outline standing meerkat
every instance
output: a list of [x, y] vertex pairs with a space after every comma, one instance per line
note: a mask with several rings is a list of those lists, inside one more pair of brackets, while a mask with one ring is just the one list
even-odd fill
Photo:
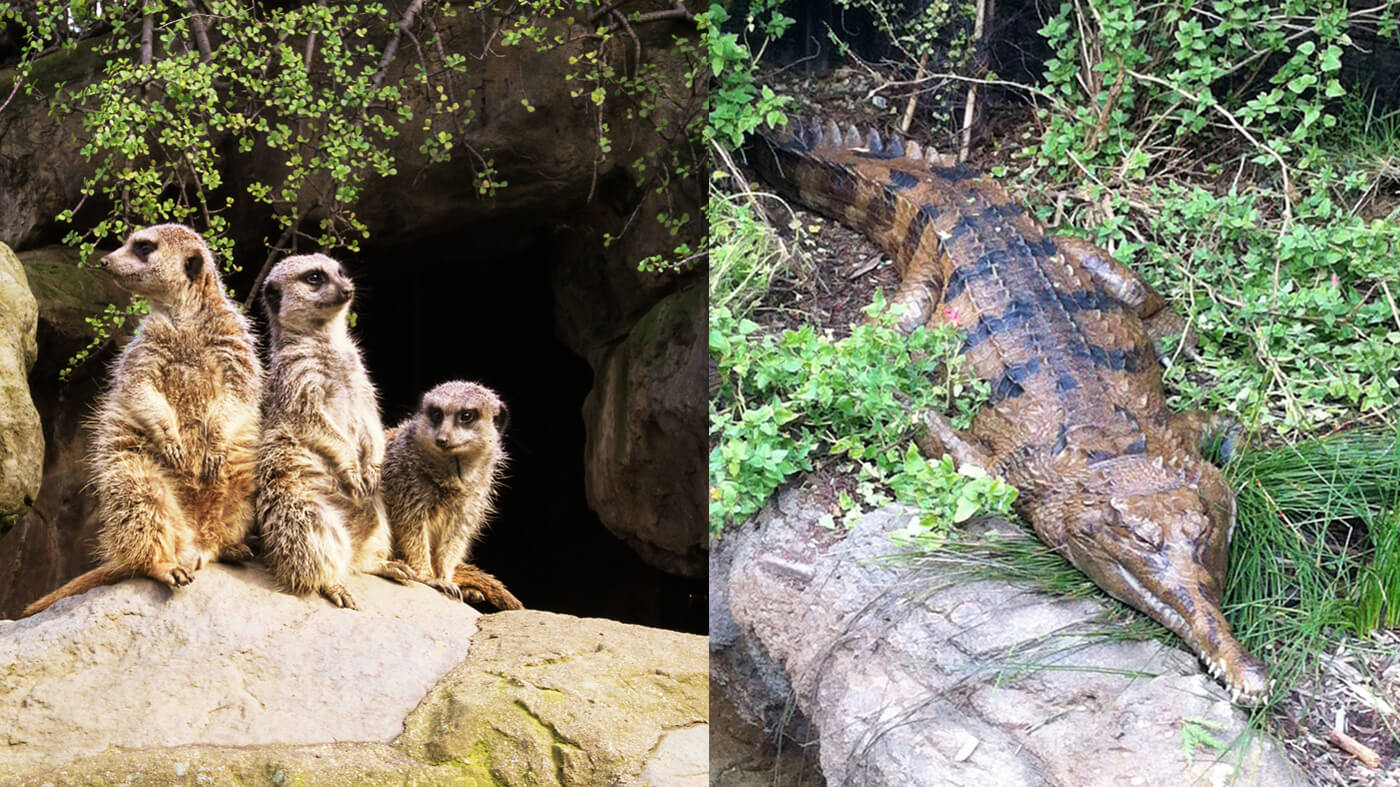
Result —
[[147, 299], [151, 309], [113, 367], [110, 385], [91, 419], [93, 435], [89, 458], [100, 526], [96, 550], [102, 564], [26, 607], [24, 615], [36, 614], [59, 599], [133, 576], [146, 575], [175, 588], [188, 584], [207, 560], [242, 561], [252, 556], [244, 541], [254, 520], [252, 504], [262, 371], [248, 323], [226, 295], [211, 251], [197, 232], [183, 225], [163, 224], [135, 231], [120, 249], [102, 258], [101, 264], [121, 287]]
[[269, 273], [261, 293], [270, 326], [271, 352], [269, 375], [262, 402], [263, 432], [258, 448], [257, 514], [261, 526], [265, 558], [282, 587], [296, 593], [320, 592], [338, 607], [358, 608], [343, 582], [354, 569], [401, 581], [417, 579], [407, 565], [390, 559], [390, 534], [379, 489], [385, 442], [375, 390], [368, 377], [359, 350], [349, 333], [346, 316], [355, 288], [339, 262], [323, 254], [292, 256], [280, 261]]
[[519, 609], [523, 606], [495, 577], [463, 562], [474, 538], [480, 533], [493, 510], [494, 491], [506, 458], [500, 439], [509, 416], [506, 406], [491, 389], [471, 382], [454, 381], [441, 384], [425, 393], [415, 414], [390, 432], [384, 467], [384, 492], [397, 556], [409, 565], [425, 583], [458, 600], [488, 601], [499, 609]]

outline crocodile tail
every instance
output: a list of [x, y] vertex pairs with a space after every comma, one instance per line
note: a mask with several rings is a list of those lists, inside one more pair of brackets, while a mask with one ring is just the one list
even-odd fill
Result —
[[494, 576], [481, 570], [474, 565], [463, 562], [455, 567], [452, 581], [464, 591], [474, 590], [480, 593], [488, 603], [501, 610], [510, 610], [525, 609], [522, 603]]
[[941, 249], [940, 239], [922, 206], [948, 203], [958, 182], [982, 177], [976, 172], [945, 157], [894, 136], [884, 138], [873, 129], [861, 134], [853, 125], [842, 132], [834, 122], [794, 122], [782, 131], [752, 137], [744, 152], [747, 162], [783, 195], [867, 235], [894, 259], [903, 278], [916, 260], [938, 260]]
[[62, 586], [28, 605], [21, 613], [21, 617], [28, 617], [39, 613], [61, 599], [85, 593], [97, 587], [115, 583], [136, 575], [131, 570], [110, 564], [103, 564], [69, 581]]
[[976, 263], [985, 251], [979, 237], [1007, 229], [1034, 246], [1028, 253], [1049, 252], [1041, 228], [1012, 202], [1000, 185], [973, 168], [894, 136], [883, 137], [872, 129], [862, 134], [850, 126], [843, 132], [832, 122], [793, 123], [782, 131], [752, 137], [745, 149], [745, 160], [782, 194], [864, 233], [895, 261], [901, 284], [891, 302], [910, 307], [910, 319], [901, 318], [901, 326], [908, 328], [936, 318], [933, 306], [942, 298], [952, 299], [957, 293], [945, 292], [944, 283], [952, 275], [955, 259], [961, 264]]

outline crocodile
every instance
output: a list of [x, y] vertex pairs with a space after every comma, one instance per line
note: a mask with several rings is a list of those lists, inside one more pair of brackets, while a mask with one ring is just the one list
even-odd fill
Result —
[[894, 135], [799, 120], [785, 130], [751, 136], [743, 151], [748, 164], [786, 197], [861, 231], [894, 260], [900, 279], [890, 303], [901, 305], [900, 329], [950, 322], [962, 333], [966, 368], [990, 385], [990, 397], [966, 431], [956, 430], [942, 413], [922, 414], [921, 451], [997, 473], [1020, 491], [1014, 507], [1040, 538], [1108, 593], [1155, 619], [1186, 642], [1238, 705], [1265, 700], [1272, 684], [1266, 666], [1237, 642], [1219, 608], [1236, 517], [1235, 496], [1220, 470], [1202, 457], [1203, 441], [1235, 431], [1233, 418], [1168, 411], [1159, 366], [1161, 339], [1174, 333], [1190, 341], [1184, 321], [1146, 281], [1102, 250], [1081, 239], [1048, 235], [1042, 225], [1011, 200], [1001, 186], [978, 170]]

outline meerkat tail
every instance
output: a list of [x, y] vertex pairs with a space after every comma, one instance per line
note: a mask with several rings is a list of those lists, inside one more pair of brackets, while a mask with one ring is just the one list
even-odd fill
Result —
[[62, 586], [28, 605], [21, 613], [21, 617], [28, 617], [43, 611], [61, 599], [85, 593], [98, 587], [111, 584], [136, 576], [137, 572], [111, 564], [103, 564], [69, 581]]
[[489, 603], [501, 610], [512, 610], [525, 609], [522, 603], [494, 576], [481, 570], [474, 565], [467, 563], [463, 563], [456, 566], [453, 573], [453, 582], [465, 592], [476, 591]]

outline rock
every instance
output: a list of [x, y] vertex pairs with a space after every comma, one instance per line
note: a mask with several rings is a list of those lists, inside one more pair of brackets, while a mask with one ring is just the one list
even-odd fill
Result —
[[625, 341], [608, 351], [595, 372], [595, 384], [583, 406], [588, 432], [586, 454], [588, 502], [604, 524], [646, 561], [662, 570], [687, 576], [703, 576], [706, 568], [705, 480], [705, 411], [697, 405], [705, 394], [705, 289], [698, 285], [664, 298], [634, 326]]
[[460, 784], [476, 777], [490, 784], [646, 784], [644, 773], [668, 773], [704, 762], [706, 660], [702, 637], [532, 611], [484, 616], [421, 585], [401, 586], [376, 577], [354, 577], [349, 585], [362, 609], [338, 610], [319, 597], [297, 597], [277, 591], [264, 569], [255, 563], [243, 567], [209, 566], [188, 587], [173, 591], [147, 579], [134, 579], [66, 600], [30, 619], [0, 623], [0, 659], [9, 667], [0, 688], [0, 724], [8, 744], [0, 750], [0, 771], [22, 784], [230, 783], [313, 784]]
[[597, 619], [583, 620], [542, 612], [496, 614], [481, 621], [481, 633], [473, 641], [473, 656], [445, 678], [407, 722], [401, 746], [417, 760], [434, 763], [456, 761], [488, 783], [493, 778], [509, 783], [582, 784], [632, 783], [643, 771], [686, 770], [686, 779], [658, 784], [705, 784], [705, 768], [696, 782], [693, 766], [706, 763], [708, 665], [702, 636], [648, 629]]
[[73, 369], [70, 377], [60, 383], [59, 375], [76, 351], [87, 346], [94, 333], [84, 318], [102, 313], [109, 303], [123, 308], [130, 298], [97, 268], [79, 267], [80, 253], [64, 247], [47, 247], [21, 253], [19, 257], [38, 304], [38, 359], [29, 378], [33, 399], [45, 428], [42, 477], [31, 507], [0, 540], [0, 615], [17, 616], [25, 605], [93, 565], [90, 554], [97, 527], [95, 501], [88, 490], [87, 454], [88, 432], [83, 423], [105, 383], [113, 346], [97, 352]]
[[6, 532], [32, 505], [39, 492], [44, 454], [44, 438], [39, 415], [29, 394], [28, 375], [37, 358], [36, 336], [38, 308], [34, 295], [30, 291], [24, 268], [9, 247], [0, 242], [0, 534]]
[[[1247, 732], [1247, 718], [1187, 652], [1150, 641], [1117, 642], [1089, 635], [1102, 628], [1100, 602], [1060, 599], [998, 581], [968, 582], [934, 568], [907, 569], [888, 557], [897, 550], [887, 534], [907, 522], [911, 512], [894, 505], [865, 516], [843, 539], [816, 525], [821, 510], [789, 490], [750, 522], [723, 534], [711, 583], [720, 587], [734, 620], [728, 641], [711, 654], [717, 672], [732, 678], [762, 671], [745, 661], [770, 658], [781, 666], [802, 713], [819, 731], [821, 767], [829, 784], [1032, 785], [1220, 783], [1238, 765], [1241, 782], [1276, 785], [1308, 783], [1286, 762], [1277, 743], [1257, 734], [1222, 756], [1204, 748], [1183, 754], [1183, 728], [1193, 723], [1225, 743]], [[761, 719], [764, 707], [736, 690], [728, 695]]]
[[[40, 342], [51, 363], [61, 362], [65, 364], [74, 351], [86, 346], [96, 333], [86, 319], [101, 314], [110, 304], [122, 310], [130, 300], [130, 295], [116, 285], [111, 276], [100, 271], [94, 261], [106, 252], [97, 251], [85, 262], [78, 249], [62, 246], [46, 246], [21, 252], [18, 256], [30, 281], [32, 291], [39, 305]], [[55, 375], [61, 366], [52, 371]]]

